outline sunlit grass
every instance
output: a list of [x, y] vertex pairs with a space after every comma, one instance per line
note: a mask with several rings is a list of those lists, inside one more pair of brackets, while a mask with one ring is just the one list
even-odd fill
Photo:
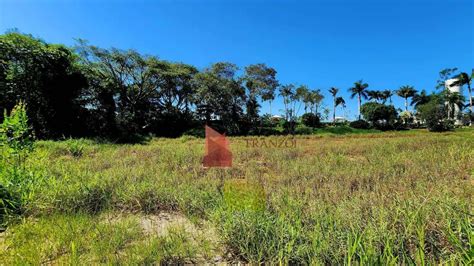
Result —
[[474, 131], [468, 129], [439, 134], [419, 130], [380, 133], [340, 135], [336, 133], [297, 137], [297, 148], [248, 148], [244, 137], [230, 138], [234, 160], [232, 169], [204, 169], [201, 165], [205, 140], [191, 137], [175, 139], [156, 138], [145, 144], [129, 145], [98, 143], [90, 140], [46, 141], [37, 143], [36, 152], [30, 157], [29, 166], [36, 177], [23, 212], [24, 220], [12, 220], [1, 242], [5, 250], [0, 261], [19, 263], [77, 262], [106, 263], [122, 262], [141, 263], [184, 261], [194, 258], [212, 259], [204, 239], [189, 245], [189, 233], [180, 229], [166, 236], [145, 235], [136, 218], [131, 217], [112, 224], [100, 223], [104, 213], [156, 214], [164, 211], [182, 213], [197, 224], [207, 220], [215, 227], [225, 251], [220, 251], [223, 258], [230, 252], [233, 260], [279, 263], [352, 264], [439, 263], [472, 264], [474, 238], [473, 234], [472, 209], [474, 158]]

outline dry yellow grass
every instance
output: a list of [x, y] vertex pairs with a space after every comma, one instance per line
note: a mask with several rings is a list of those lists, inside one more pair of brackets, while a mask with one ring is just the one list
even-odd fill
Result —
[[[254, 148], [246, 146], [246, 137], [230, 138], [234, 160], [232, 169], [205, 169], [200, 165], [204, 151], [204, 140], [190, 137], [175, 139], [153, 139], [149, 143], [137, 145], [103, 144], [82, 140], [83, 150], [81, 156], [73, 156], [68, 148], [71, 141], [59, 142], [40, 142], [29, 162], [30, 168], [37, 176], [25, 209], [26, 217], [35, 217], [46, 228], [51, 225], [51, 215], [60, 215], [63, 224], [75, 224], [79, 213], [91, 220], [104, 213], [115, 212], [137, 213], [154, 215], [166, 211], [180, 212], [199, 225], [204, 220], [213, 225], [226, 251], [220, 256], [227, 258], [227, 253], [231, 253], [233, 259], [252, 262], [338, 264], [358, 262], [363, 264], [424, 263], [433, 262], [471, 263], [473, 258], [472, 209], [474, 158], [474, 130], [461, 131], [440, 134], [418, 131], [336, 136], [298, 136], [295, 148]], [[71, 243], [57, 240], [62, 252], [51, 253], [46, 250], [26, 250], [21, 246], [28, 246], [27, 232], [41, 230], [30, 220], [11, 225], [6, 232], [4, 260], [11, 262], [43, 262], [54, 257], [72, 256]], [[202, 257], [201, 244], [187, 248], [178, 244], [186, 238], [169, 240], [173, 243], [167, 252], [148, 256], [150, 245], [140, 249], [133, 244], [148, 238], [144, 236], [135, 237], [131, 234], [126, 245], [113, 246], [108, 252], [118, 252], [114, 260], [110, 257], [103, 262], [123, 261], [138, 262], [186, 260], [186, 256]], [[86, 246], [82, 249], [77, 246], [74, 257], [94, 258], [95, 247]], [[48, 233], [39, 233], [38, 246], [46, 245]]]

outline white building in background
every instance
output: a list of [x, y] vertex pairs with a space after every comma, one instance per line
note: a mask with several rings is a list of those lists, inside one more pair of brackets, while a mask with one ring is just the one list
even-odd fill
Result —
[[343, 123], [347, 121], [348, 120], [344, 117], [338, 116], [335, 117], [335, 122], [338, 123]]
[[277, 121], [284, 119], [282, 116], [277, 115], [273, 115], [272, 117], [271, 115], [271, 119]]
[[[457, 79], [449, 79], [445, 81], [445, 87], [452, 93], [456, 92], [460, 94], [461, 95], [463, 95], [462, 86], [457, 85], [453, 86], [451, 86], [453, 83], [457, 81]], [[455, 106], [454, 114], [456, 118], [455, 124], [458, 125], [462, 125], [462, 121], [461, 120], [457, 118], [459, 113], [460, 113], [460, 110], [458, 106]]]

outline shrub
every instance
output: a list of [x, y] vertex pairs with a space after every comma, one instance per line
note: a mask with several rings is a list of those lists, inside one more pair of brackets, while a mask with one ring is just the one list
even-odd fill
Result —
[[413, 124], [414, 118], [414, 117], [412, 113], [408, 111], [404, 111], [400, 113], [400, 118], [403, 123], [403, 124], [407, 125], [409, 124]]
[[356, 129], [369, 129], [370, 127], [370, 125], [367, 121], [363, 120], [358, 120], [350, 122], [349, 126]]
[[75, 139], [71, 139], [66, 142], [68, 152], [71, 156], [76, 157], [80, 157], [83, 155], [84, 151], [84, 145], [82, 141], [80, 140]]
[[474, 123], [474, 112], [473, 114], [467, 113], [463, 115], [461, 119], [464, 126], [468, 126]]
[[19, 102], [13, 109], [9, 116], [5, 110], [4, 120], [0, 126], [0, 153], [1, 157], [0, 180], [0, 221], [1, 225], [5, 222], [5, 218], [14, 213], [19, 213], [23, 200], [28, 194], [29, 180], [25, 177], [29, 175], [25, 168], [25, 160], [28, 155], [33, 149], [33, 136], [30, 128], [28, 124], [28, 118], [26, 114], [26, 107], [23, 102]]
[[283, 127], [284, 129], [284, 133], [290, 134], [294, 134], [296, 127], [297, 123], [294, 121], [284, 121]]
[[319, 116], [312, 113], [304, 113], [302, 117], [302, 122], [305, 126], [310, 127], [320, 127], [321, 125]]
[[32, 131], [28, 124], [28, 118], [26, 112], [26, 107], [23, 102], [19, 102], [13, 109], [9, 116], [5, 110], [3, 123], [0, 126], [0, 145], [8, 157], [13, 157], [18, 165], [21, 161], [26, 155], [29, 152], [33, 149], [33, 138]]
[[19, 195], [14, 194], [1, 184], [0, 185], [0, 226], [4, 224], [7, 218], [13, 215], [20, 214], [21, 200], [18, 196]]
[[277, 135], [281, 135], [281, 131], [278, 130], [278, 128], [270, 127], [260, 127], [253, 130], [248, 131], [248, 135], [267, 136]]
[[187, 131], [182, 135], [187, 136], [192, 136], [200, 138], [204, 138], [205, 136], [205, 132], [204, 127], [200, 127], [198, 128], [194, 128]]
[[295, 130], [295, 134], [302, 135], [309, 135], [313, 133], [313, 129], [314, 128], [303, 125], [298, 125]]
[[422, 120], [425, 121], [427, 127], [429, 131], [438, 132], [450, 131], [454, 129], [454, 121], [446, 118], [447, 111], [445, 105], [440, 103], [436, 101], [432, 101], [428, 103], [418, 107], [418, 111]]
[[393, 105], [388, 106], [383, 104], [372, 102], [363, 104], [361, 108], [361, 112], [365, 119], [371, 123], [375, 128], [382, 130], [393, 129], [393, 125], [397, 118], [397, 112]]

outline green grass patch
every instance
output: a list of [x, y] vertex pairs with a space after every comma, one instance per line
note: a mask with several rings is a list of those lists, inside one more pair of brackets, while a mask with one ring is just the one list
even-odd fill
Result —
[[[1, 194], [6, 198], [20, 196], [22, 204], [19, 212], [7, 218], [7, 228], [0, 238], [2, 249], [0, 260], [6, 264], [75, 263], [105, 264], [128, 263], [135, 264], [197, 262], [213, 262], [216, 252], [222, 260], [258, 263], [343, 264], [471, 264], [473, 259], [472, 208], [474, 157], [474, 131], [470, 128], [443, 133], [430, 133], [423, 129], [404, 132], [373, 132], [369, 134], [339, 134], [332, 132], [319, 135], [296, 136], [296, 147], [288, 148], [262, 147], [247, 147], [243, 138], [230, 138], [234, 167], [230, 169], [204, 169], [201, 164], [204, 153], [204, 139], [189, 137], [174, 139], [152, 139], [146, 144], [121, 144], [101, 143], [88, 140], [40, 141], [26, 163], [27, 174], [18, 185], [23, 194]], [[210, 241], [214, 234], [194, 234], [185, 228], [178, 227], [164, 235], [151, 235], [143, 230], [140, 216], [179, 212], [198, 225], [204, 223], [212, 225], [224, 248], [217, 248]], [[104, 215], [122, 213], [128, 218], [108, 221]]]

